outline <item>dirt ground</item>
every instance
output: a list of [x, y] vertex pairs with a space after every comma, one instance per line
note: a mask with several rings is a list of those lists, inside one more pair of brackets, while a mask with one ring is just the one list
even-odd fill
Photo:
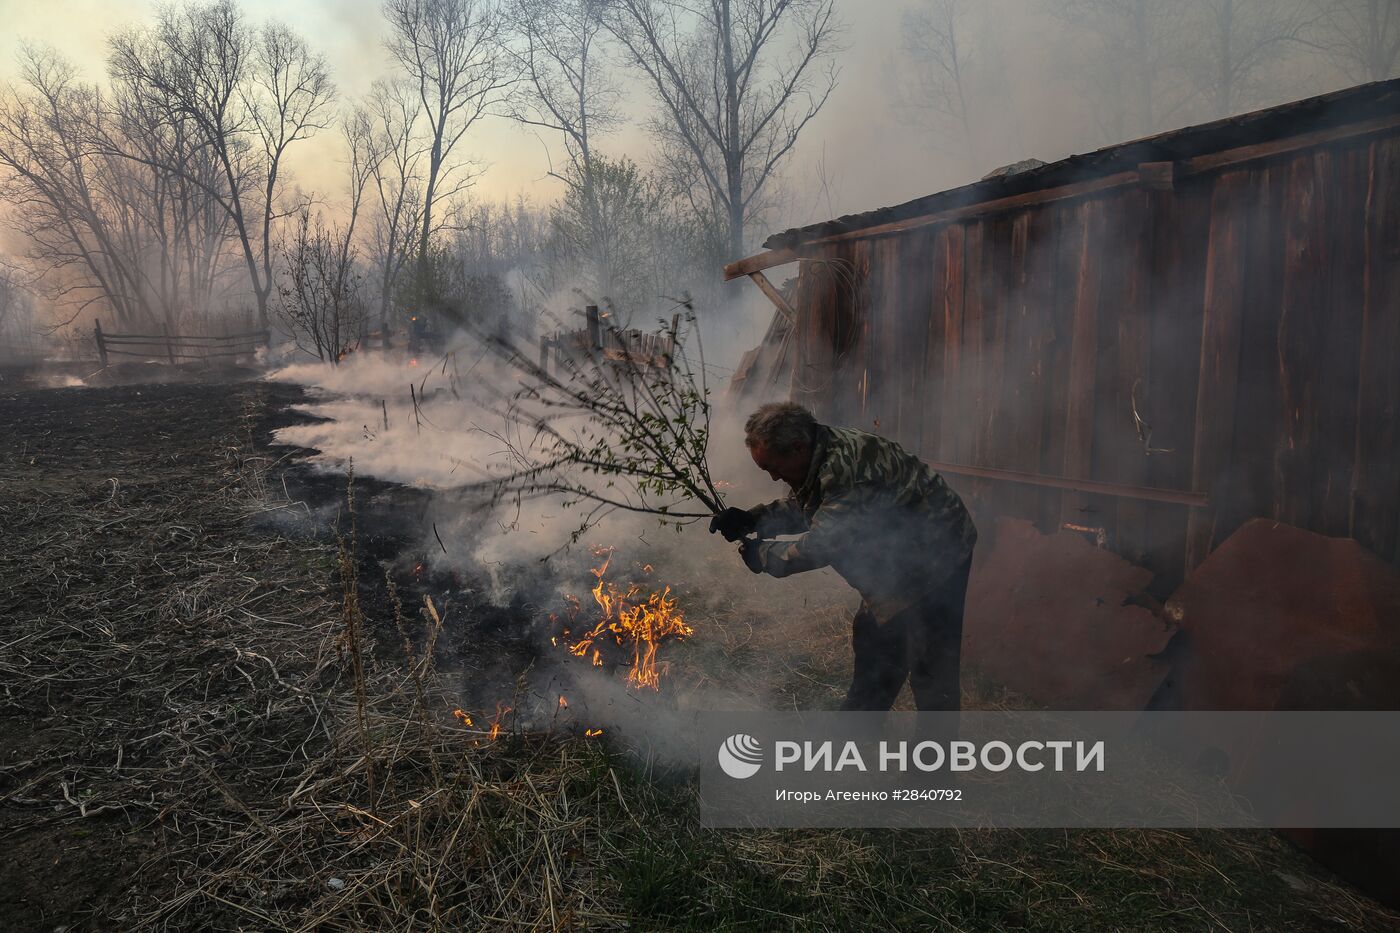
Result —
[[[661, 929], [1400, 930], [1400, 917], [1361, 897], [1271, 834], [1259, 832], [704, 832], [695, 825], [693, 788], [611, 742], [517, 731], [494, 743], [452, 717], [452, 703], [490, 708], [518, 672], [537, 678], [552, 662], [519, 636], [542, 607], [464, 596], [486, 591], [483, 579], [417, 577], [426, 501], [420, 491], [357, 479], [357, 535], [337, 542], [328, 528], [349, 529], [340, 506], [343, 480], [313, 473], [268, 439], [301, 391], [269, 383], [238, 383], [0, 390], [0, 909], [0, 930], [227, 929]], [[677, 692], [762, 680], [777, 685], [769, 701], [788, 707], [833, 706], [847, 673], [847, 605], [827, 601], [804, 612], [801, 633], [745, 609], [744, 593], [707, 594], [677, 579], [701, 637], [673, 653]], [[447, 625], [424, 627], [423, 596], [451, 609]], [[971, 705], [1005, 702], [991, 690], [971, 686]]]

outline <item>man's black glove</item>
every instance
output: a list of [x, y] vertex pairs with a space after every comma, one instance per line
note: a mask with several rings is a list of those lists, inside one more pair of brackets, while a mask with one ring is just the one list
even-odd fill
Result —
[[757, 526], [757, 518], [745, 510], [729, 507], [714, 516], [709, 527], [711, 533], [719, 532], [727, 541], [738, 541], [755, 531]]
[[764, 572], [765, 568], [762, 554], [760, 549], [762, 542], [756, 539], [746, 539], [741, 542], [739, 552], [746, 566], [755, 574]]

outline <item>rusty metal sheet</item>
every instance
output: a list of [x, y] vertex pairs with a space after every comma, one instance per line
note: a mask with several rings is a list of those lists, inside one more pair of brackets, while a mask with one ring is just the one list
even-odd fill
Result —
[[1351, 539], [1329, 537], [1270, 520], [1254, 518], [1221, 544], [1188, 578], [1166, 603], [1166, 615], [1182, 629], [1183, 641], [1174, 669], [1172, 691], [1180, 708], [1189, 710], [1352, 709], [1400, 709], [1400, 582], [1400, 573]]
[[1052, 708], [1080, 710], [1137, 710], [1145, 707], [1166, 674], [1166, 663], [1152, 656], [1162, 651], [1173, 633], [1169, 624], [1142, 605], [1128, 603], [1142, 596], [1153, 574], [1069, 531], [1046, 536], [1026, 521], [1001, 517], [977, 547], [965, 614], [963, 651], [964, 663], [998, 684]]
[[[1400, 572], [1351, 539], [1329, 537], [1270, 520], [1253, 519], [1231, 536], [1198, 567], [1165, 604], [1168, 617], [1178, 622], [1182, 633], [1169, 689], [1173, 704], [1189, 710], [1301, 710], [1400, 709]], [[1370, 895], [1390, 905], [1400, 904], [1400, 832], [1393, 830], [1353, 830], [1290, 828], [1282, 833], [1329, 868]], [[1246, 793], [1267, 792], [1267, 741], [1261, 741], [1261, 756], [1228, 762], [1226, 780]], [[1336, 787], [1318, 787], [1317, 793], [1346, 793], [1346, 775], [1338, 774]]]

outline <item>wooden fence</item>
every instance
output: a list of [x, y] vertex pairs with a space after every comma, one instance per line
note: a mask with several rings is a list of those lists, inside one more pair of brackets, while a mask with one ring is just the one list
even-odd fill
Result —
[[669, 367], [669, 360], [675, 349], [675, 336], [679, 323], [679, 314], [673, 317], [671, 330], [666, 333], [649, 333], [634, 329], [624, 330], [603, 326], [598, 307], [591, 305], [585, 308], [586, 327], [580, 330], [557, 333], [540, 338], [539, 364], [542, 369], [548, 369], [552, 354], [556, 367], [583, 356], [597, 355], [604, 359], [628, 361], [642, 367], [662, 369]]
[[94, 338], [101, 365], [107, 367], [111, 356], [123, 356], [146, 360], [162, 360], [172, 365], [188, 361], [210, 361], [216, 359], [249, 356], [270, 342], [270, 334], [266, 329], [221, 335], [188, 335], [174, 334], [165, 329], [159, 334], [119, 334], [104, 332], [99, 321], [94, 323]]

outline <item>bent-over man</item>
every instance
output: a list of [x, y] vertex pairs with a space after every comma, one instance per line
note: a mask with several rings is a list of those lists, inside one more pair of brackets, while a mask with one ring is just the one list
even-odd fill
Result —
[[[962, 620], [976, 530], [960, 498], [933, 469], [892, 441], [862, 431], [820, 425], [808, 410], [790, 402], [762, 405], [745, 423], [745, 440], [754, 462], [776, 480], [785, 481], [793, 491], [788, 498], [745, 510], [730, 507], [714, 517], [709, 529], [741, 544], [740, 554], [751, 571], [780, 577], [827, 566], [834, 568], [864, 599], [853, 620], [854, 674], [842, 710], [888, 710], [908, 677], [919, 710], [956, 711], [960, 705], [959, 673]], [[799, 535], [793, 540], [770, 540], [783, 535]]]

